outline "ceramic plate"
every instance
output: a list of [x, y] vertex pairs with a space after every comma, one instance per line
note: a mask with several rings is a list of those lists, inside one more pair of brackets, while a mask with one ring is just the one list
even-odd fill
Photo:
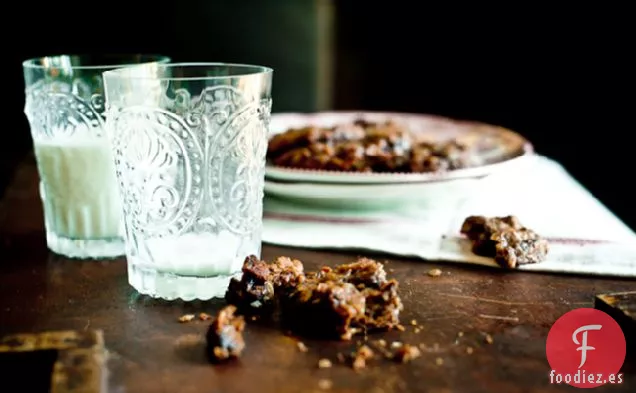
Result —
[[365, 207], [398, 205], [402, 203], [412, 202], [420, 204], [435, 206], [445, 203], [467, 194], [476, 192], [483, 179], [468, 178], [449, 182], [362, 184], [313, 183], [293, 182], [280, 182], [269, 180], [265, 181], [265, 193], [269, 196], [273, 196], [298, 202], [322, 205], [334, 205], [343, 207], [354, 206]]
[[532, 144], [516, 132], [500, 127], [476, 122], [460, 121], [428, 115], [380, 112], [321, 112], [312, 114], [290, 113], [274, 114], [271, 119], [270, 128], [271, 136], [284, 132], [289, 129], [313, 125], [325, 127], [349, 123], [362, 119], [373, 122], [380, 122], [391, 120], [402, 123], [420, 138], [435, 141], [441, 141], [453, 138], [466, 141], [479, 139], [485, 142], [490, 148], [480, 151], [483, 161], [488, 164], [477, 167], [449, 171], [441, 173], [426, 173], [422, 174], [404, 173], [356, 173], [332, 171], [299, 169], [275, 166], [268, 164], [266, 168], [266, 177], [277, 182], [295, 182], [351, 184], [426, 183], [471, 178], [481, 178], [508, 167], [521, 158], [533, 154]]

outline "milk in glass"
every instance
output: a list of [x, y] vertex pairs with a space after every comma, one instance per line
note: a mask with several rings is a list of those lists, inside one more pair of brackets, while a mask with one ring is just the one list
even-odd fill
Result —
[[[78, 135], [35, 140], [34, 145], [40, 176], [40, 192], [43, 203], [47, 236], [51, 241], [59, 243], [78, 241], [103, 241], [103, 244], [93, 242], [93, 246], [106, 248], [104, 252], [108, 254], [107, 248], [111, 246], [115, 255], [121, 253], [122, 219], [120, 198], [111, 150], [107, 138]], [[109, 238], [113, 242], [109, 246]]]

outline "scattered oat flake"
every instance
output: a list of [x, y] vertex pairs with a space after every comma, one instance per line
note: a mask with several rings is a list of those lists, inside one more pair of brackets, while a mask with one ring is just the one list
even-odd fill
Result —
[[401, 342], [395, 341], [391, 343], [391, 348], [393, 348], [393, 349], [402, 347], [403, 344]]
[[192, 321], [195, 317], [195, 315], [193, 314], [186, 314], [179, 317], [178, 321], [182, 323], [184, 323]]
[[489, 334], [488, 333], [485, 337], [485, 342], [489, 344], [493, 344], [494, 340], [492, 336]]
[[405, 327], [403, 325], [399, 324], [396, 327], [396, 329], [399, 331], [403, 331], [401, 332], [405, 331]]
[[419, 328], [415, 328], [414, 331], [414, 333], [418, 333], [422, 330]]
[[442, 271], [440, 269], [436, 268], [429, 270], [427, 274], [431, 277], [438, 277], [442, 275]]
[[442, 358], [438, 357], [439, 358], [436, 358], [435, 362], [437, 366], [439, 366], [443, 365], [444, 361]]
[[299, 341], [298, 343], [297, 341], [297, 347], [300, 352], [307, 352], [308, 350], [307, 346], [304, 343]]
[[386, 347], [386, 341], [383, 339], [378, 339], [376, 342], [377, 345], [381, 347]]
[[333, 385], [332, 381], [328, 379], [320, 379], [318, 383], [319, 388], [323, 390], [330, 390]]
[[203, 321], [206, 321], [212, 319], [212, 316], [209, 314], [203, 312], [199, 314], [199, 319]]
[[464, 336], [464, 332], [460, 331], [461, 332], [458, 332], [457, 336], [459, 337], [463, 337]]
[[412, 321], [411, 319], [411, 325], [413, 326], [417, 326], [417, 322], [414, 318]]
[[330, 368], [332, 366], [332, 362], [328, 359], [324, 358], [318, 361], [318, 367], [322, 369], [326, 368]]
[[251, 319], [253, 321], [255, 321], [259, 318], [256, 316], [252, 316]]
[[466, 349], [466, 353], [469, 355], [473, 353], [473, 351], [474, 351], [472, 347], [467, 347]]

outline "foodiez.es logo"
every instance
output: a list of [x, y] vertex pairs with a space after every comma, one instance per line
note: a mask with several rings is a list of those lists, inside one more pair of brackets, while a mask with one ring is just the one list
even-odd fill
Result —
[[546, 345], [546, 356], [551, 368], [549, 376], [550, 383], [557, 384], [566, 384], [580, 388], [591, 388], [601, 386], [605, 384], [619, 384], [623, 382], [623, 375], [619, 373], [626, 357], [626, 343], [624, 335], [618, 323], [606, 313], [592, 308], [581, 308], [569, 312], [560, 317], [553, 325], [548, 335]]

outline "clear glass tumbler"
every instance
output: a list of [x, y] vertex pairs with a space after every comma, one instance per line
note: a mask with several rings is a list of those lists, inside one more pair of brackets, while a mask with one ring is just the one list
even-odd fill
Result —
[[267, 67], [216, 63], [185, 63], [145, 65], [104, 72], [107, 113], [107, 127], [113, 150], [117, 175], [122, 193], [129, 282], [139, 293], [164, 299], [203, 300], [223, 296], [231, 277], [239, 274], [244, 258], [251, 254], [260, 256], [261, 248], [265, 161], [271, 104], [272, 70]]
[[104, 133], [104, 105], [102, 73], [107, 70], [149, 62], [165, 63], [170, 61], [169, 57], [149, 55], [111, 55], [89, 56], [60, 55], [27, 60], [22, 63], [26, 87], [25, 113], [29, 121], [40, 178], [40, 194], [43, 204], [45, 227], [48, 248], [54, 252], [71, 258], [108, 258], [124, 255], [123, 227], [120, 200], [111, 150]]

